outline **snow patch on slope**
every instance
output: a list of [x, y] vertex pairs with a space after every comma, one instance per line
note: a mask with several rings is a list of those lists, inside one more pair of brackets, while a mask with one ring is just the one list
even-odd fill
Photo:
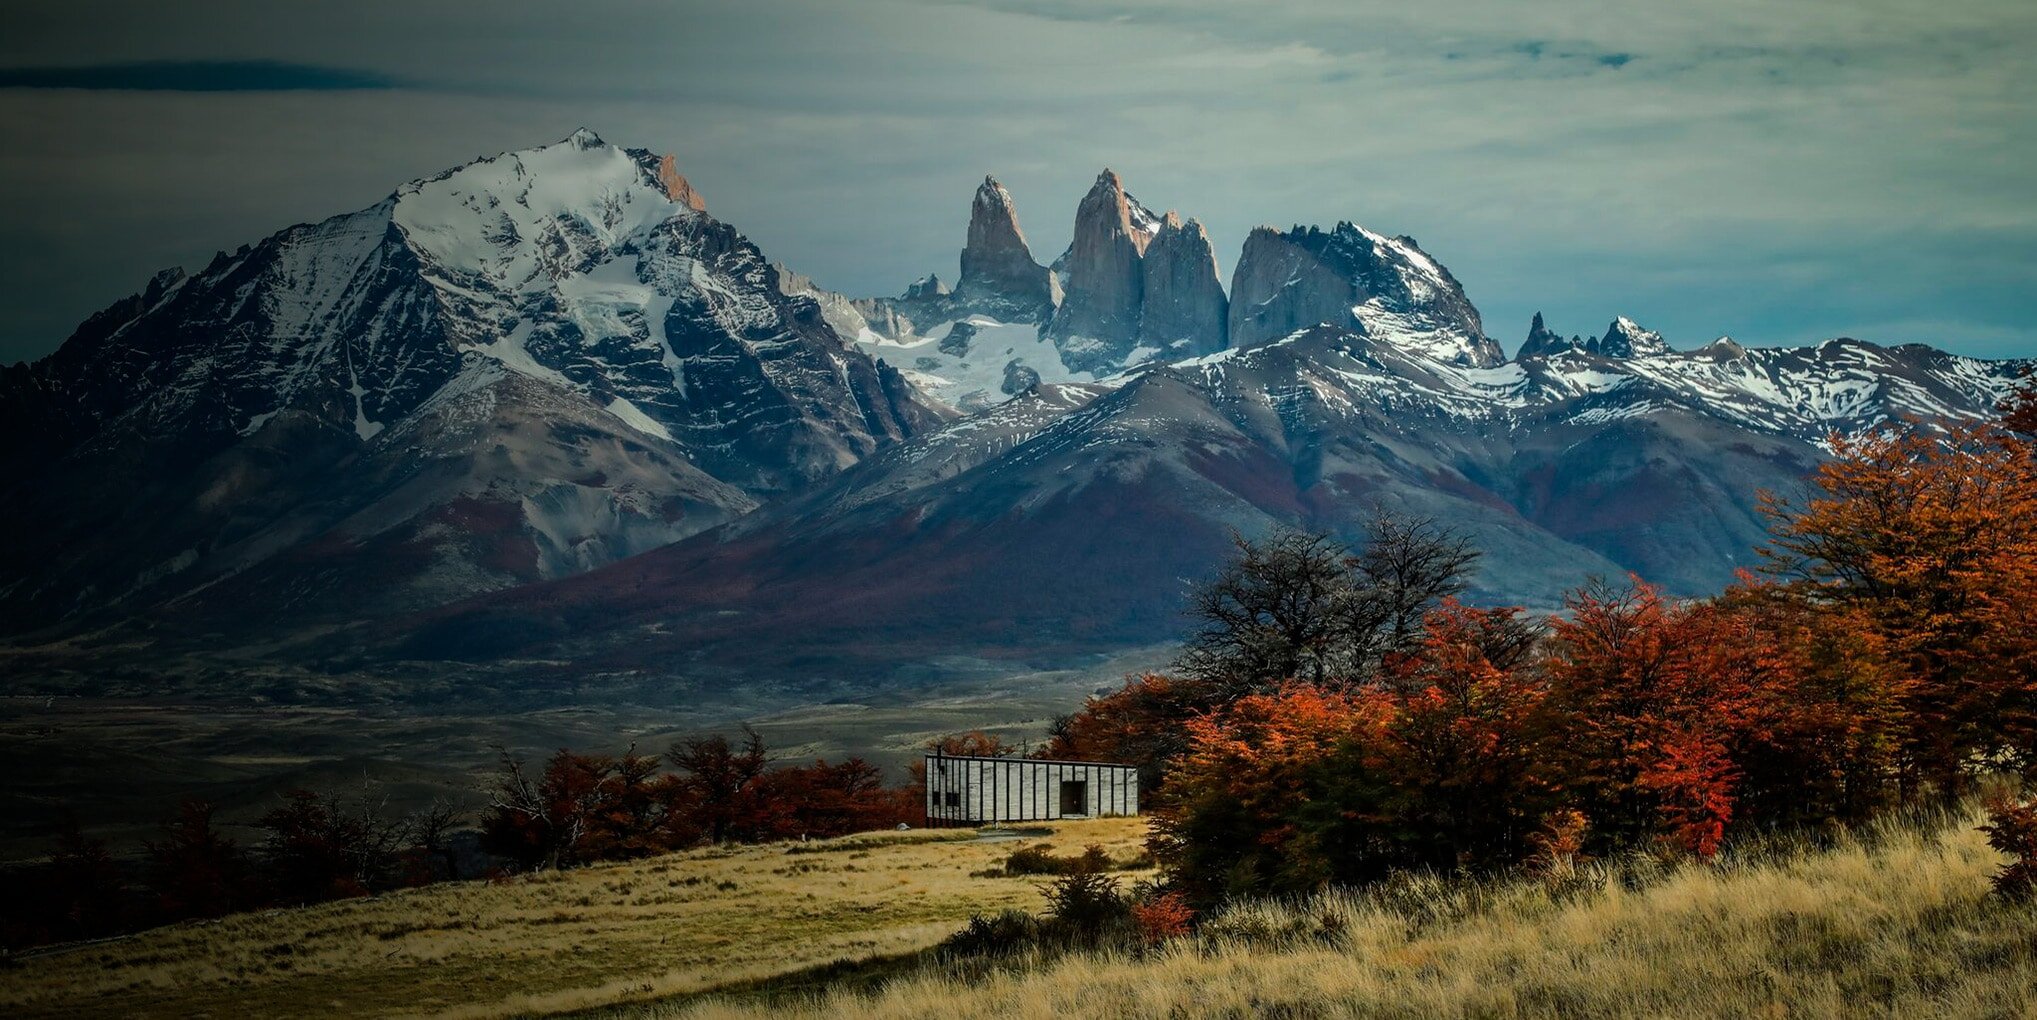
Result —
[[952, 406], [974, 413], [1003, 402], [1011, 395], [1006, 389], [1010, 368], [1016, 365], [1036, 372], [1041, 383], [1089, 383], [1098, 380], [1097, 373], [1069, 371], [1053, 341], [1041, 338], [1035, 324], [1003, 322], [978, 314], [959, 321], [976, 330], [964, 349], [954, 342], [944, 351], [941, 344], [952, 335], [956, 322], [938, 323], [923, 334], [893, 340], [867, 330], [860, 334], [855, 343], [866, 355], [886, 361], [922, 390]]

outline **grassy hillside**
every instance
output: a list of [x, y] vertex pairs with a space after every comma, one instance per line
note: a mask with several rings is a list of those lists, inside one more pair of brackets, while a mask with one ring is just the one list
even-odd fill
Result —
[[493, 1016], [564, 1011], [748, 983], [829, 963], [910, 953], [938, 942], [976, 913], [1014, 906], [1035, 910], [1042, 899], [1032, 879], [980, 877], [1021, 844], [1048, 842], [1067, 852], [1097, 842], [1122, 861], [1138, 855], [1146, 826], [1137, 819], [1054, 824], [1052, 837], [1014, 842], [976, 842], [974, 830], [880, 833], [829, 841], [696, 851], [505, 882], [449, 884], [376, 897], [177, 926], [19, 961], [0, 970], [0, 1016]]
[[1825, 850], [1786, 848], [1705, 866], [1589, 868], [1568, 882], [1484, 885], [1415, 880], [1367, 896], [1333, 895], [1302, 905], [1255, 905], [1216, 919], [1206, 940], [1138, 958], [1110, 954], [1027, 961], [987, 980], [931, 973], [895, 982], [873, 996], [845, 992], [793, 1003], [709, 1002], [617, 1011], [619, 1016], [987, 1018], [1258, 1016], [1405, 1018], [1466, 1017], [1918, 1017], [2005, 1018], [2037, 1016], [2037, 907], [2008, 905], [1986, 893], [1999, 859], [1972, 829], [1975, 817], [1909, 827], [1892, 826]]
[[[496, 884], [470, 883], [176, 927], [18, 962], [0, 971], [0, 1014], [11, 1016], [497, 1016], [589, 1011], [607, 1017], [1183, 1017], [2037, 1017], [2037, 909], [1990, 898], [1987, 881], [2001, 861], [1974, 831], [1975, 816], [1885, 826], [1826, 848], [1787, 846], [1729, 855], [1714, 865], [1589, 865], [1567, 880], [1485, 884], [1413, 879], [1363, 895], [1331, 895], [1306, 904], [1252, 904], [1212, 920], [1202, 940], [1142, 955], [1023, 956], [993, 971], [951, 971], [913, 956], [957, 929], [970, 914], [1042, 903], [1033, 879], [982, 876], [1019, 845], [1047, 841], [1068, 852], [1098, 842], [1122, 860], [1137, 854], [1145, 823], [1134, 819], [1062, 824], [1046, 839], [979, 843], [974, 832], [881, 833], [818, 843], [701, 851]], [[829, 964], [847, 960], [854, 986], [828, 989]], [[875, 992], [864, 991], [872, 974], [893, 976]]]

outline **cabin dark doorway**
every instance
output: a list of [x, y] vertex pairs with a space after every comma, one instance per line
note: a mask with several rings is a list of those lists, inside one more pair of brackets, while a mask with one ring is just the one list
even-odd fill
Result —
[[1063, 816], [1078, 816], [1087, 814], [1087, 780], [1065, 780], [1060, 783], [1059, 813]]

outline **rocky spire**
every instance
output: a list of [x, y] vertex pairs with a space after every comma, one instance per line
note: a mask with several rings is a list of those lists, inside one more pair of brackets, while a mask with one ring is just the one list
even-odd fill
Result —
[[668, 154], [661, 157], [658, 164], [656, 174], [658, 182], [668, 197], [698, 212], [706, 212], [704, 200], [683, 176], [677, 172], [675, 156]]
[[1057, 266], [1066, 272], [1063, 301], [1044, 333], [1058, 344], [1068, 367], [1080, 371], [1116, 364], [1137, 344], [1144, 278], [1141, 259], [1158, 227], [1158, 219], [1126, 193], [1117, 174], [1105, 168], [1078, 207], [1071, 246]]
[[1061, 297], [1051, 272], [1034, 260], [1018, 220], [1011, 194], [993, 177], [986, 176], [973, 199], [966, 246], [961, 253], [961, 275], [954, 292], [957, 305], [963, 310], [985, 314], [1008, 321], [1047, 322]]
[[1561, 336], [1546, 328], [1542, 314], [1538, 311], [1534, 314], [1528, 336], [1519, 351], [1517, 357], [1548, 356], [1569, 348], [1573, 345]]
[[1227, 335], [1227, 300], [1219, 277], [1212, 247], [1202, 224], [1192, 219], [1185, 222], [1173, 211], [1168, 212], [1144, 252], [1142, 263], [1142, 298], [1138, 347], [1152, 347], [1173, 356], [1195, 356], [1224, 349]]
[[1646, 330], [1627, 317], [1621, 316], [1614, 320], [1603, 337], [1594, 344], [1595, 351], [1603, 356], [1617, 358], [1632, 358], [1668, 353], [1672, 350], [1659, 333]]

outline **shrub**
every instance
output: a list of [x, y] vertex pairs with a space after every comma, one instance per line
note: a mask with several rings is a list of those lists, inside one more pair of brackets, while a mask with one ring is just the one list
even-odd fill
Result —
[[1117, 880], [1099, 872], [1087, 871], [1065, 875], [1044, 888], [1049, 903], [1049, 916], [1056, 927], [1073, 936], [1095, 938], [1130, 918], [1130, 906], [1120, 892]]
[[1583, 852], [1585, 837], [1589, 829], [1589, 821], [1583, 813], [1572, 808], [1563, 808], [1549, 814], [1538, 831], [1528, 836], [1528, 842], [1534, 848], [1527, 863], [1527, 870], [1533, 875], [1559, 879], [1571, 876], [1579, 864], [1590, 859]]
[[1148, 946], [1189, 935], [1195, 914], [1184, 895], [1176, 890], [1152, 895], [1133, 903], [1130, 907], [1131, 915], [1142, 942]]
[[1096, 845], [1087, 846], [1081, 854], [1072, 856], [1055, 856], [1049, 843], [1018, 848], [1008, 855], [1004, 865], [1004, 875], [1027, 875], [1058, 876], [1100, 873], [1113, 870], [1114, 863], [1103, 849]]
[[981, 915], [973, 916], [966, 927], [945, 939], [936, 951], [941, 955], [954, 958], [1008, 956], [1038, 947], [1042, 941], [1043, 927], [1041, 919], [1018, 909], [1007, 909], [988, 917]]
[[2027, 900], [2037, 894], [2037, 800], [2022, 804], [2001, 795], [1988, 803], [1989, 823], [1980, 828], [1987, 835], [1989, 845], [2010, 857], [2010, 862], [1994, 877], [1994, 889], [1999, 895], [2012, 900]]

